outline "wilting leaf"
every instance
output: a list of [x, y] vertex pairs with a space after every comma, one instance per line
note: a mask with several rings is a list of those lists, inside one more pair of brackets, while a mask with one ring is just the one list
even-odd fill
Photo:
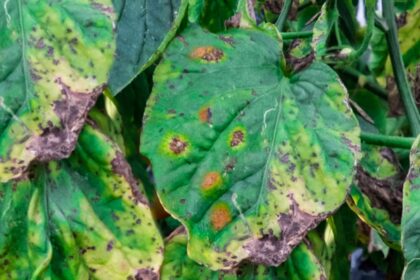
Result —
[[229, 19], [233, 15], [236, 10], [239, 0], [225, 0], [221, 1], [209, 0], [189, 0], [188, 17], [190, 22], [197, 23], [208, 28], [212, 31], [222, 31], [225, 27], [225, 21]]
[[290, 44], [289, 49], [285, 57], [286, 57], [287, 65], [294, 71], [298, 71], [304, 68], [311, 63], [314, 59], [314, 54], [313, 50], [311, 46], [311, 41], [308, 39], [296, 39]]
[[337, 19], [338, 14], [336, 10], [328, 6], [329, 1], [323, 4], [321, 9], [321, 13], [316, 22], [313, 29], [313, 35], [311, 44], [317, 58], [321, 58], [323, 56], [327, 53], [327, 44], [330, 33], [334, 24]]
[[112, 5], [110, 0], [85, 1], [77, 0], [73, 1], [19, 0], [0, 0], [0, 133], [0, 183], [21, 176], [33, 160], [46, 161], [68, 157], [73, 150], [88, 111], [94, 104], [96, 99], [103, 89], [111, 66], [115, 49], [113, 28], [114, 20]]
[[130, 276], [135, 277], [152, 277], [157, 275], [162, 259], [162, 241], [142, 192], [131, 173], [131, 169], [116, 146], [94, 128], [87, 126], [82, 132], [76, 149], [70, 159], [35, 167], [30, 177], [0, 185], [0, 279], [126, 279]]
[[181, 38], [172, 42], [154, 75], [155, 85], [146, 111], [141, 150], [152, 160], [159, 195], [165, 208], [185, 225], [190, 235], [188, 251], [192, 259], [216, 269], [234, 267], [243, 259], [275, 266], [283, 262], [295, 246], [300, 243], [305, 234], [341, 205], [350, 186], [353, 168], [359, 148], [359, 143], [357, 122], [348, 106], [346, 92], [335, 72], [322, 62], [314, 63], [301, 72], [291, 75], [285, 74], [280, 66], [284, 63], [278, 38], [268, 27], [260, 30], [234, 30], [219, 34], [208, 33], [197, 27], [187, 28]]
[[414, 143], [410, 153], [410, 168], [404, 184], [403, 195], [403, 211], [401, 224], [402, 230], [402, 245], [405, 259], [407, 263], [404, 275], [404, 279], [410, 280], [416, 278], [409, 278], [420, 273], [420, 246], [419, 248], [420, 241], [420, 205], [419, 203], [420, 199], [420, 135]]
[[117, 94], [131, 82], [142, 70], [153, 62], [159, 56], [173, 37], [178, 29], [185, 14], [187, 6], [187, 0], [113, 0], [116, 12], [118, 14], [117, 29], [117, 49], [116, 60], [111, 71], [109, 81], [109, 85], [113, 95]]
[[240, 267], [226, 271], [213, 271], [191, 260], [187, 255], [187, 236], [184, 229], [180, 227], [170, 235], [166, 241], [164, 260], [161, 270], [161, 280], [176, 279], [190, 280], [199, 279], [241, 279], [246, 280], [250, 279], [273, 280], [277, 279], [304, 280], [317, 280], [326, 279], [325, 273], [317, 258], [304, 242], [294, 249], [287, 261], [282, 265], [278, 267], [268, 267], [261, 265], [255, 265], [244, 262]]
[[350, 207], [359, 217], [362, 220], [370, 226], [377, 230], [387, 243], [394, 248], [400, 248], [400, 228], [401, 204], [402, 192], [401, 187], [400, 172], [396, 158], [392, 151], [388, 148], [363, 145], [363, 157], [358, 166], [354, 184], [352, 186], [348, 203]]

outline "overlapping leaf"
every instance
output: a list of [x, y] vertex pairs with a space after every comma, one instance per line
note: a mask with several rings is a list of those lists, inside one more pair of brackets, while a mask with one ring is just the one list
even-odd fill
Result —
[[309, 247], [311, 247], [303, 243], [296, 247], [287, 261], [279, 267], [266, 267], [262, 265], [255, 265], [247, 263], [243, 263], [240, 267], [227, 271], [213, 271], [192, 261], [187, 255], [187, 236], [183, 228], [179, 228], [168, 237], [165, 248], [164, 261], [161, 270], [161, 279], [164, 280], [174, 279], [193, 280], [198, 278], [203, 279], [225, 279], [229, 280], [240, 279], [245, 280], [249, 279], [272, 280], [316, 280], [327, 279], [324, 270], [316, 257]]
[[323, 4], [321, 10], [320, 15], [315, 24], [313, 30], [313, 36], [311, 45], [314, 50], [316, 58], [320, 58], [327, 53], [327, 42], [332, 29], [337, 19], [338, 15], [337, 11], [329, 6], [329, 1]]
[[401, 225], [402, 229], [402, 245], [405, 259], [407, 263], [405, 269], [403, 279], [409, 280], [412, 279], [419, 275], [420, 269], [420, 204], [419, 205], [420, 197], [420, 135], [413, 145], [410, 155], [410, 168], [404, 184], [403, 195], [403, 212]]
[[283, 58], [277, 34], [268, 27], [260, 30], [247, 30], [235, 29], [225, 33], [213, 34], [196, 27], [187, 28], [169, 47], [154, 76], [155, 86], [146, 111], [141, 150], [152, 160], [159, 195], [165, 208], [185, 225], [190, 235], [188, 250], [191, 258], [214, 269], [227, 269], [235, 266], [243, 259], [275, 266], [283, 262], [308, 231], [341, 205], [344, 200], [352, 178], [353, 168], [359, 149], [359, 142], [357, 122], [348, 106], [346, 92], [333, 70], [323, 63], [315, 62], [302, 71], [291, 75], [282, 71]]
[[351, 208], [362, 220], [375, 229], [376, 229], [389, 245], [395, 248], [400, 248], [400, 230], [401, 200], [401, 187], [400, 172], [396, 158], [392, 151], [388, 148], [383, 148], [367, 146], [363, 146], [363, 157], [358, 166], [354, 184], [352, 186], [348, 203]]
[[0, 132], [0, 183], [21, 176], [33, 160], [45, 161], [68, 157], [73, 150], [88, 111], [94, 104], [96, 99], [103, 89], [112, 63], [115, 48], [113, 27], [114, 21], [113, 9], [110, 0], [85, 1], [79, 0], [71, 1], [23, 0], [0, 0]]
[[149, 208], [143, 194], [131, 173], [130, 167], [115, 144], [92, 127], [86, 126], [82, 132], [75, 152], [68, 160], [56, 161], [35, 168], [30, 177], [0, 185], [0, 279], [126, 279], [130, 277], [138, 279], [156, 279], [162, 259], [162, 250], [163, 242], [155, 225]]
[[118, 14], [117, 29], [117, 50], [116, 59], [111, 71], [109, 81], [109, 85], [111, 90], [114, 95], [118, 94], [126, 86], [147, 66], [155, 60], [161, 53], [175, 34], [185, 14], [187, 6], [187, 0], [163, 0], [158, 1], [154, 0], [113, 0], [116, 12]]

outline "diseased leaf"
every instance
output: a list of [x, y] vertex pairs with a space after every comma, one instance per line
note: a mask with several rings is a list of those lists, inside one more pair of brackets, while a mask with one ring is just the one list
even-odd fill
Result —
[[363, 221], [376, 230], [383, 237], [387, 244], [396, 249], [400, 249], [400, 231], [401, 201], [402, 193], [400, 175], [400, 170], [394, 154], [391, 149], [383, 147], [374, 147], [363, 144], [363, 157], [358, 166], [354, 184], [353, 184], [350, 192], [350, 196], [347, 201], [349, 206], [359, 217]]
[[[420, 25], [420, 1], [415, 1], [415, 5], [409, 9], [405, 13], [401, 15], [402, 19], [402, 24], [399, 28], [398, 33], [398, 40], [401, 52], [403, 54], [403, 58], [404, 64], [408, 71], [415, 71], [415, 67], [420, 61], [420, 32], [418, 32]], [[386, 64], [385, 75], [392, 75], [392, 67], [390, 59], [388, 59]]]
[[327, 53], [327, 42], [333, 26], [337, 19], [338, 15], [336, 9], [330, 7], [328, 0], [327, 2], [323, 4], [321, 9], [321, 13], [314, 25], [313, 31], [313, 35], [311, 45], [315, 53], [315, 57], [319, 59]]
[[306, 67], [315, 59], [314, 52], [311, 46], [311, 41], [308, 39], [296, 39], [290, 44], [289, 49], [285, 57], [288, 65], [293, 71], [293, 72], [298, 71]]
[[398, 37], [400, 45], [401, 51], [403, 54], [404, 65], [407, 67], [412, 67], [419, 63], [420, 59], [420, 34], [418, 30], [420, 29], [420, 16], [419, 18], [420, 10], [420, 2], [417, 0], [415, 5], [412, 9], [408, 10], [405, 16], [405, 23], [398, 31]]
[[114, 15], [110, 0], [83, 1], [79, 0], [72, 1], [20, 0], [0, 0], [0, 133], [0, 183], [22, 176], [30, 163], [34, 161], [46, 161], [68, 157], [73, 150], [79, 133], [83, 126], [87, 113], [103, 90], [113, 58], [115, 48], [113, 27]]
[[173, 38], [183, 19], [187, 8], [187, 0], [113, 0], [116, 11], [118, 15], [117, 28], [117, 50], [116, 59], [111, 71], [109, 81], [109, 86], [113, 95], [120, 93], [139, 73], [157, 59], [170, 41]]
[[192, 280], [196, 280], [199, 274], [199, 279], [235, 279], [252, 280], [250, 279], [273, 280], [317, 280], [326, 279], [325, 272], [317, 259], [307, 244], [303, 243], [296, 247], [286, 262], [282, 265], [278, 267], [268, 267], [261, 265], [255, 265], [244, 262], [240, 267], [226, 271], [213, 271], [191, 260], [187, 255], [187, 236], [184, 228], [180, 227], [170, 235], [166, 241], [164, 260], [161, 270], [161, 280], [175, 279]]
[[155, 225], [143, 192], [132, 175], [130, 167], [115, 144], [92, 127], [86, 126], [82, 131], [76, 150], [68, 160], [56, 161], [36, 167], [30, 177], [0, 185], [0, 279], [126, 279], [130, 276], [137, 279], [157, 279], [157, 275], [162, 259], [162, 250], [163, 242]]
[[185, 225], [190, 235], [188, 250], [191, 258], [214, 269], [230, 269], [244, 259], [269, 265], [277, 265], [285, 261], [288, 255], [307, 233], [343, 203], [350, 185], [354, 166], [359, 150], [359, 127], [347, 103], [347, 94], [335, 72], [324, 63], [315, 62], [299, 73], [290, 75], [283, 72], [281, 47], [275, 32], [268, 29], [254, 30], [235, 29], [225, 33], [213, 34], [193, 26], [181, 34], [183, 40], [173, 40], [155, 74], [155, 85], [146, 111], [141, 150], [152, 160], [159, 195], [165, 208]]
[[419, 207], [420, 195], [420, 136], [418, 136], [412, 147], [410, 154], [410, 168], [404, 183], [403, 192], [403, 209], [401, 225], [402, 231], [402, 243], [403, 251], [407, 264], [405, 270], [403, 279], [410, 280], [414, 275], [418, 275], [420, 271], [420, 249], [419, 245], [420, 239], [420, 211]]

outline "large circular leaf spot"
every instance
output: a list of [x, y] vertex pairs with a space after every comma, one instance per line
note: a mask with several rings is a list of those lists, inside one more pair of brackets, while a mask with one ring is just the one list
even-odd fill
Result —
[[222, 178], [219, 172], [218, 172], [213, 171], [208, 173], [204, 176], [203, 182], [202, 180], [201, 186], [202, 190], [207, 192], [221, 186], [223, 182], [222, 179]]
[[224, 203], [220, 203], [216, 205], [212, 208], [210, 220], [211, 218], [211, 223], [214, 229], [218, 231], [225, 227], [232, 219], [230, 210], [227, 204]]
[[193, 50], [190, 56], [194, 59], [201, 59], [202, 61], [209, 62], [220, 62], [224, 57], [224, 53], [222, 50], [215, 47], [209, 46], [201, 46], [203, 47], [198, 47]]
[[211, 122], [212, 112], [210, 108], [208, 107], [204, 107], [200, 109], [198, 114], [199, 118], [200, 121], [204, 123], [209, 123]]

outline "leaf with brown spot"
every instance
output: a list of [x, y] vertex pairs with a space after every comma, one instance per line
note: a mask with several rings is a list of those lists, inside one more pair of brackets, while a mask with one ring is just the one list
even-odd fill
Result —
[[203, 279], [245, 280], [252, 279], [276, 280], [291, 279], [291, 276], [301, 280], [323, 280], [327, 279], [324, 269], [315, 255], [312, 251], [310, 243], [302, 243], [294, 250], [288, 260], [282, 265], [278, 267], [269, 267], [261, 265], [256, 265], [246, 262], [243, 263], [237, 268], [225, 271], [213, 271], [206, 267], [198, 264], [188, 257], [187, 252], [187, 235], [184, 227], [178, 227], [165, 241], [164, 261], [161, 270], [161, 280], [176, 279], [190, 280]]
[[55, 160], [68, 157], [73, 150], [87, 114], [104, 88], [114, 56], [115, 47], [113, 25], [115, 20], [111, 0], [82, 1], [78, 0], [73, 1], [19, 0], [13, 1], [1, 0], [0, 5], [0, 64], [0, 182], [6, 182], [11, 179], [22, 177], [31, 162]]
[[362, 146], [363, 156], [357, 167], [356, 175], [347, 202], [349, 206], [359, 217], [359, 218], [377, 231], [388, 245], [396, 249], [400, 249], [400, 225], [402, 201], [402, 187], [403, 181], [401, 177], [402, 172], [399, 167], [399, 164], [393, 151], [389, 148], [364, 145]]
[[420, 266], [419, 262], [420, 256], [420, 249], [419, 245], [420, 239], [420, 206], [419, 202], [420, 196], [420, 137], [419, 135], [413, 144], [410, 154], [410, 167], [404, 183], [403, 192], [403, 209], [401, 225], [402, 233], [401, 242], [406, 264], [402, 279], [407, 280], [415, 279], [420, 274]]
[[134, 178], [130, 168], [116, 144], [97, 130], [87, 124], [81, 133], [77, 148], [69, 159], [36, 166], [32, 169], [29, 178], [23, 178], [0, 185], [0, 279], [107, 279], [124, 280], [130, 277], [143, 276], [156, 280], [163, 256], [163, 241], [155, 224], [141, 185]]
[[[230, 269], [244, 260], [276, 266], [283, 262], [309, 231], [339, 207], [344, 201], [351, 183], [354, 165], [359, 153], [359, 130], [357, 122], [348, 104], [347, 94], [336, 73], [324, 63], [316, 62], [308, 65], [304, 70], [285, 76], [281, 44], [275, 30], [267, 26], [256, 29], [234, 29], [221, 33], [211, 33], [196, 26], [189, 26], [181, 35], [189, 45], [175, 39], [168, 48], [164, 58], [154, 73], [154, 88], [146, 109], [141, 151], [151, 159], [159, 197], [165, 209], [183, 223], [189, 233], [188, 251], [192, 259], [213, 269]], [[224, 54], [222, 59], [209, 63], [201, 58], [216, 51]], [[211, 123], [204, 122], [199, 112], [204, 108], [211, 108]], [[179, 113], [168, 118], [167, 111], [171, 109]], [[234, 42], [233, 46], [224, 40], [227, 36]]]

